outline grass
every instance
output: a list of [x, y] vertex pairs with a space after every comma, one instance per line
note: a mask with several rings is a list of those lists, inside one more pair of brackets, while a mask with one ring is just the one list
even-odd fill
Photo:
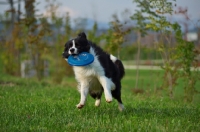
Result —
[[[200, 130], [200, 104], [195, 102], [188, 104], [179, 99], [172, 100], [165, 96], [155, 96], [154, 92], [154, 88], [160, 85], [161, 83], [159, 78], [162, 76], [162, 72], [151, 73], [150, 71], [140, 71], [139, 87], [145, 90], [145, 94], [134, 95], [132, 91], [134, 87], [135, 71], [129, 70], [122, 83], [123, 88], [122, 91], [122, 97], [126, 110], [120, 113], [117, 107], [117, 103], [115, 100], [109, 104], [105, 102], [104, 96], [103, 95], [101, 107], [97, 108], [94, 105], [94, 101], [90, 96], [88, 98], [86, 106], [80, 110], [76, 109], [75, 105], [79, 102], [79, 94], [76, 89], [76, 83], [73, 77], [65, 78], [62, 84], [58, 85], [45, 82], [46, 81], [38, 82], [33, 80], [9, 77], [9, 76], [1, 74], [0, 83], [0, 131], [4, 132], [5, 131], [11, 132], [18, 131], [42, 131], [59, 132], [90, 131], [106, 132], [121, 131], [125, 132], [128, 131], [156, 131], [160, 132], [184, 131], [188, 132], [192, 131], [197, 132]], [[155, 75], [156, 79], [152, 79]]]

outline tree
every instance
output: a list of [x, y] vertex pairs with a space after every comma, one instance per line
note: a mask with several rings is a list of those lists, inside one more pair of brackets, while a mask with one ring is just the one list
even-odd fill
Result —
[[[193, 96], [195, 92], [196, 75], [192, 75], [191, 69], [190, 68], [195, 59], [195, 55], [193, 51], [194, 49], [194, 43], [185, 41], [183, 38], [183, 35], [179, 24], [175, 22], [175, 23], [168, 21], [167, 16], [173, 14], [173, 2], [176, 0], [134, 0], [135, 3], [137, 3], [140, 10], [137, 10], [135, 14], [131, 17], [134, 21], [136, 21], [138, 26], [134, 28], [143, 35], [144, 35], [148, 32], [146, 31], [151, 31], [159, 33], [159, 37], [158, 42], [155, 42], [155, 45], [160, 53], [162, 57], [163, 61], [163, 68], [165, 72], [165, 76], [164, 76], [167, 81], [166, 85], [163, 87], [168, 87], [168, 92], [170, 97], [173, 98], [174, 87], [176, 84], [177, 78], [184, 78], [185, 80], [185, 89], [186, 99], [187, 101], [191, 101]], [[175, 44], [173, 41], [172, 36], [175, 36], [176, 42]], [[180, 65], [176, 65], [175, 61], [179, 61]], [[183, 68], [183, 72], [179, 72], [179, 68]], [[182, 74], [179, 73], [184, 73]]]

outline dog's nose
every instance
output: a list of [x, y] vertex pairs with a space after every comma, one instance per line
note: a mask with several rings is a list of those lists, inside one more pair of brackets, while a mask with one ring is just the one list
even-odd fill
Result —
[[70, 51], [72, 53], [76, 50], [73, 48], [71, 48]]

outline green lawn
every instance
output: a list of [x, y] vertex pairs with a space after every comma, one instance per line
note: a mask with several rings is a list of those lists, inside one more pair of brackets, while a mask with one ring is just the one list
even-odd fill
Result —
[[185, 103], [178, 97], [172, 100], [161, 94], [155, 94], [155, 89], [161, 85], [162, 72], [158, 71], [140, 71], [139, 88], [144, 90], [144, 93], [137, 95], [134, 94], [133, 90], [135, 87], [135, 78], [136, 72], [132, 70], [128, 70], [126, 75], [122, 83], [123, 88], [122, 91], [122, 97], [126, 110], [122, 112], [119, 112], [116, 100], [109, 104], [105, 102], [104, 96], [103, 95], [101, 107], [97, 108], [94, 105], [94, 100], [89, 96], [86, 105], [83, 109], [79, 110], [74, 106], [79, 102], [79, 94], [76, 89], [76, 83], [73, 77], [65, 78], [62, 84], [57, 85], [49, 83], [46, 81], [39, 82], [31, 80], [11, 77], [1, 74], [0, 81], [0, 131], [2, 132], [6, 131], [11, 132], [21, 131], [19, 132], [36, 131], [62, 132], [87, 131], [117, 132], [140, 131], [142, 132], [147, 131], [161, 131], [161, 132], [165, 131], [169, 132], [176, 131], [183, 132], [181, 131], [192, 132], [190, 131], [198, 132], [200, 129], [200, 103]]

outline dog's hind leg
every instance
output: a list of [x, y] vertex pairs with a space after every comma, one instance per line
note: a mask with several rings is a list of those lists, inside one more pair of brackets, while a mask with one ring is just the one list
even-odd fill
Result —
[[96, 99], [95, 104], [96, 107], [100, 106], [102, 93], [104, 91], [101, 91], [96, 93], [90, 92], [90, 94], [94, 99]]
[[118, 102], [118, 109], [121, 111], [123, 111], [125, 108], [122, 102], [121, 97], [121, 91], [114, 90], [113, 92], [112, 90], [112, 95]]
[[122, 102], [121, 97], [122, 96], [117, 96], [119, 97], [114, 97], [117, 99], [118, 103], [118, 109], [121, 111], [123, 111], [125, 108]]
[[123, 111], [125, 108], [121, 100], [121, 96], [118, 100], [117, 98], [118, 104], [118, 109], [121, 111]]
[[96, 107], [99, 107], [101, 102], [101, 99], [96, 99], [95, 104]]
[[98, 93], [96, 98], [95, 105], [96, 107], [100, 106], [102, 93], [103, 92], [99, 93]]

